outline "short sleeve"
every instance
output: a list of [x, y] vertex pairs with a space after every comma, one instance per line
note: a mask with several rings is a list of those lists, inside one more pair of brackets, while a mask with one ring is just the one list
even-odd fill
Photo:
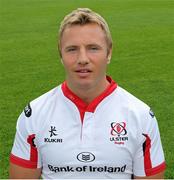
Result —
[[145, 114], [142, 118], [143, 118], [142, 123], [142, 131], [140, 135], [141, 139], [141, 141], [138, 147], [138, 149], [134, 157], [133, 164], [133, 171], [135, 176], [151, 176], [159, 173], [165, 170], [166, 165], [165, 164], [164, 155], [160, 137], [159, 129], [158, 126], [157, 121], [153, 113], [149, 108], [147, 113], [146, 111]]
[[12, 162], [14, 164], [27, 168], [33, 168], [31, 169], [40, 168], [41, 166], [41, 162], [40, 155], [39, 151], [37, 147], [36, 140], [37, 136], [32, 122], [33, 121], [32, 116], [32, 111], [30, 105], [28, 105], [21, 114], [18, 119], [16, 129], [16, 133], [15, 137], [14, 142], [10, 156], [10, 162]]

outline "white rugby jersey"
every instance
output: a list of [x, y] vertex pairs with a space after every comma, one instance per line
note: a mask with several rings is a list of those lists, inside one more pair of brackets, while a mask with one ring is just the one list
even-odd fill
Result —
[[117, 85], [111, 78], [107, 77], [110, 82], [110, 86], [99, 96], [92, 101], [88, 106], [68, 88], [66, 82], [31, 102], [20, 116], [17, 123], [17, 130], [14, 143], [10, 157], [11, 162], [17, 165], [28, 168], [42, 168], [42, 178], [49, 179], [118, 179], [131, 178], [132, 174], [139, 176], [149, 176], [157, 174], [165, 169], [165, 164], [158, 126], [155, 116], [148, 106]]

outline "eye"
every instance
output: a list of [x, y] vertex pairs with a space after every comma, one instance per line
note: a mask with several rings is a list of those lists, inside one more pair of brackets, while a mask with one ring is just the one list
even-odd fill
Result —
[[69, 53], [74, 52], [79, 48], [75, 46], [69, 46], [65, 48], [66, 53], [67, 52], [71, 52]]
[[98, 48], [96, 47], [91, 47], [91, 50], [98, 50]]
[[94, 51], [98, 51], [99, 49], [99, 47], [95, 46], [91, 46], [90, 45], [89, 50]]
[[69, 48], [65, 51], [70, 52], [72, 52], [76, 50], [76, 48]]

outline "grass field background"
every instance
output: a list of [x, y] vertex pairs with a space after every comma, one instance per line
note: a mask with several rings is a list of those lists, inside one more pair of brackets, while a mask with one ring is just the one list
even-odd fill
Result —
[[17, 118], [27, 103], [61, 83], [64, 79], [64, 72], [57, 51], [57, 33], [60, 21], [64, 16], [72, 10], [78, 7], [88, 7], [98, 12], [105, 17], [108, 22], [112, 33], [114, 44], [113, 57], [108, 69], [108, 74], [112, 76], [118, 84], [151, 106], [155, 113], [158, 120], [167, 166], [165, 178], [174, 178], [174, 1], [172, 0], [70, 0], [0, 0], [0, 178], [8, 178], [9, 156], [14, 138], [16, 122]]

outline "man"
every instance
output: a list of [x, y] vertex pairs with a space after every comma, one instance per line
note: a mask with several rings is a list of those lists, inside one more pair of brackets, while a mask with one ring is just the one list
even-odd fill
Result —
[[107, 24], [101, 16], [87, 8], [80, 8], [65, 17], [61, 25], [59, 33], [59, 51], [66, 74], [66, 81], [59, 86], [31, 102], [20, 116], [17, 123], [17, 130], [13, 147], [10, 158], [10, 178], [38, 178], [41, 176], [46, 179], [81, 179], [101, 179], [148, 178], [163, 178], [165, 167], [165, 163], [157, 122], [153, 113], [148, 106], [121, 88], [108, 76], [106, 76], [106, 68], [110, 61], [112, 53], [112, 41], [109, 29]]

